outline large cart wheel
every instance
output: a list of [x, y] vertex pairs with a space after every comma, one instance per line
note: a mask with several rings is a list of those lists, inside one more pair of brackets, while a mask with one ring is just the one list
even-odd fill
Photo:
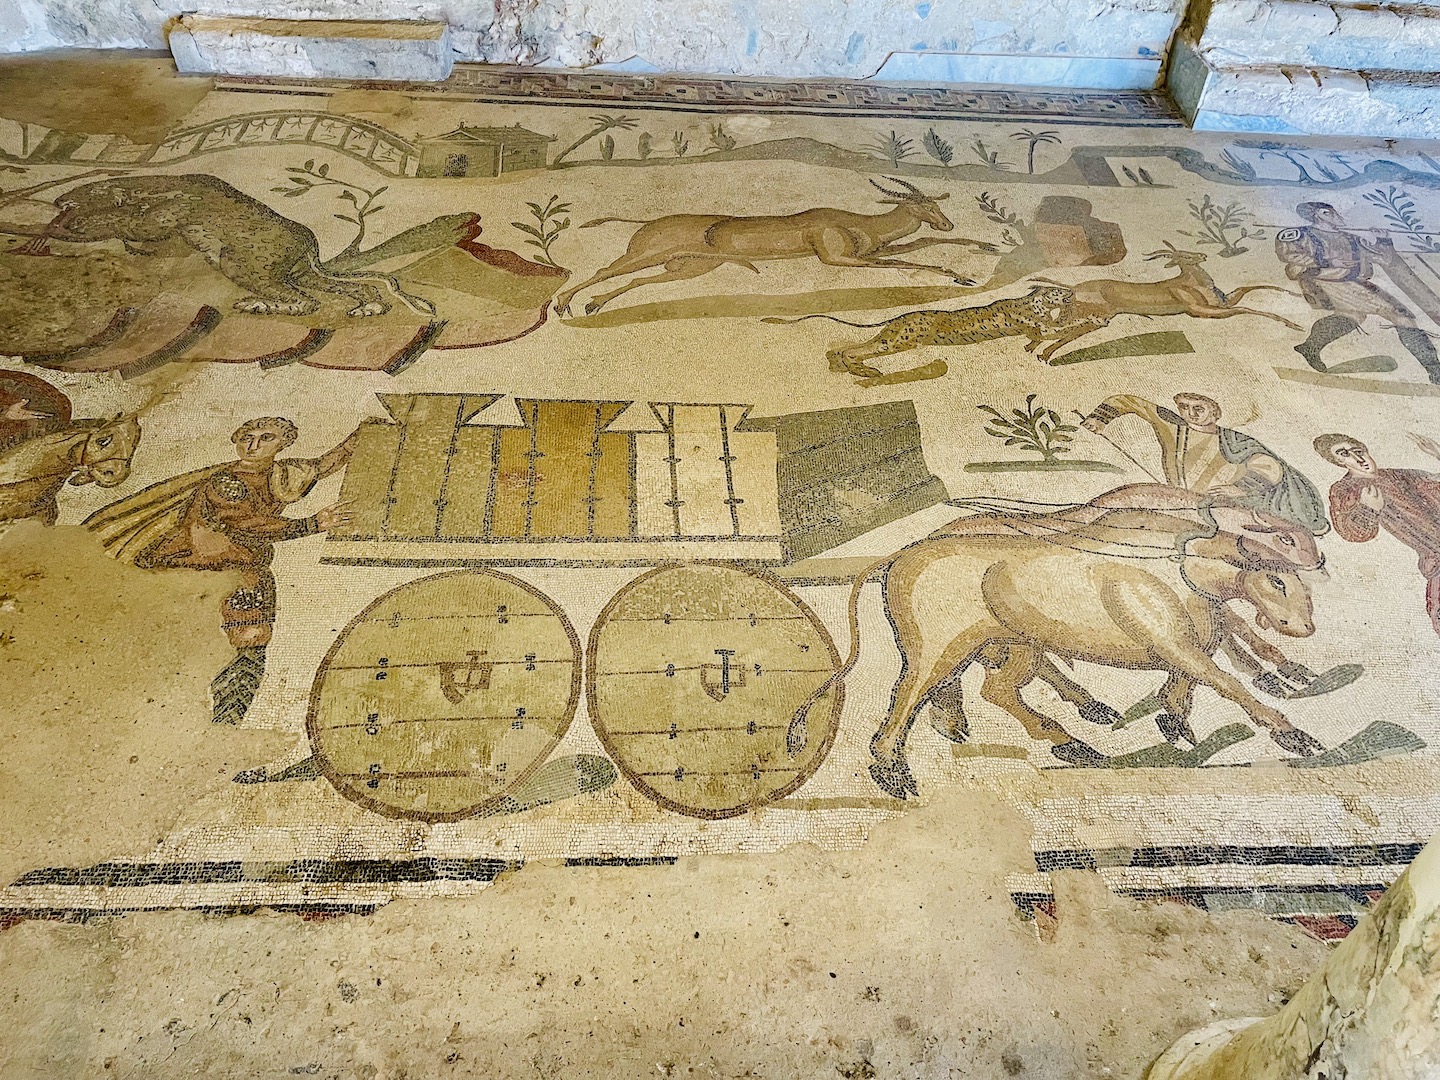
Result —
[[662, 806], [690, 816], [713, 819], [735, 816], [773, 802], [797, 790], [821, 766], [835, 738], [843, 701], [843, 687], [832, 677], [841, 665], [839, 655], [823, 624], [804, 602], [770, 575], [719, 563], [697, 563], [657, 568], [632, 581], [611, 600], [597, 620], [588, 645], [587, 695], [592, 724], [606, 749], [633, 786]]

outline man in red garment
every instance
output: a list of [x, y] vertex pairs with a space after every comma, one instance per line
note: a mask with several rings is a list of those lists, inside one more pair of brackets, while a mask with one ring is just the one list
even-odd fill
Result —
[[317, 459], [277, 459], [277, 455], [296, 441], [299, 431], [288, 418], [262, 417], [245, 422], [232, 436], [238, 460], [195, 471], [149, 487], [92, 515], [85, 524], [98, 533], [109, 554], [143, 569], [179, 568], [238, 571], [242, 582], [221, 601], [222, 628], [236, 651], [236, 659], [217, 675], [211, 686], [215, 723], [236, 723], [244, 716], [258, 688], [276, 616], [276, 581], [270, 569], [275, 543], [330, 531], [349, 522], [347, 507], [338, 503], [305, 518], [286, 518], [283, 510], [309, 493], [316, 483], [344, 467], [353, 451], [356, 433]]
[[1363, 442], [1345, 434], [1325, 434], [1314, 439], [1314, 448], [1321, 457], [1348, 470], [1346, 475], [1331, 486], [1329, 495], [1332, 524], [1341, 537], [1354, 543], [1374, 540], [1381, 528], [1417, 552], [1419, 571], [1426, 581], [1425, 605], [1435, 631], [1440, 635], [1440, 476], [1418, 470], [1380, 468]]

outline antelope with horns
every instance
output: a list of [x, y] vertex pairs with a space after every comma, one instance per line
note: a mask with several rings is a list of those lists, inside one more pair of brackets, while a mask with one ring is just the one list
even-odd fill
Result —
[[1221, 291], [1209, 274], [1199, 267], [1208, 257], [1203, 253], [1178, 249], [1167, 241], [1164, 248], [1145, 254], [1146, 261], [1164, 260], [1164, 267], [1178, 271], [1172, 276], [1155, 282], [1133, 282], [1106, 278], [1089, 280], [1069, 285], [1039, 276], [1031, 280], [1072, 289], [1076, 324], [1037, 355], [1047, 364], [1059, 349], [1080, 337], [1106, 325], [1116, 316], [1126, 314], [1146, 316], [1183, 314], [1198, 318], [1226, 318], [1244, 314], [1268, 318], [1297, 331], [1304, 328], [1278, 314], [1238, 305], [1241, 298], [1252, 291], [1269, 290], [1294, 295], [1299, 295], [1279, 286], [1261, 284], [1241, 287], [1228, 293]]
[[641, 286], [698, 277], [730, 262], [758, 272], [755, 262], [783, 259], [816, 258], [826, 265], [924, 270], [940, 273], [960, 285], [973, 285], [974, 281], [944, 267], [898, 259], [894, 256], [935, 244], [956, 244], [994, 254], [995, 245], [973, 239], [928, 237], [902, 244], [896, 243], [927, 225], [938, 232], [952, 232], [954, 225], [937, 204], [949, 194], [928, 195], [906, 181], [888, 177], [891, 188], [870, 180], [894, 208], [880, 214], [864, 214], [832, 208], [816, 208], [784, 216], [736, 216], [712, 214], [669, 215], [652, 220], [605, 217], [584, 223], [582, 229], [618, 221], [642, 225], [632, 235], [625, 254], [583, 282], [556, 295], [556, 312], [565, 315], [574, 296], [597, 283], [660, 266], [663, 272], [634, 280], [616, 289], [596, 295], [585, 304], [586, 314], [593, 314], [616, 297]]

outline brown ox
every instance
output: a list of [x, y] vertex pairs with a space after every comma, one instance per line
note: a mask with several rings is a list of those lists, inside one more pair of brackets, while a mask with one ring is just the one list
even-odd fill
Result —
[[1166, 484], [1123, 484], [1085, 503], [1037, 512], [982, 513], [964, 516], [936, 530], [932, 535], [1025, 535], [1043, 537], [1087, 531], [1094, 541], [1085, 546], [1109, 544], [1117, 549], [1144, 548], [1157, 555], [1181, 550], [1229, 561], [1244, 569], [1321, 570], [1326, 562], [1313, 533], [1292, 521], [1232, 503], [1222, 496], [1213, 496]]
[[659, 266], [664, 270], [594, 297], [584, 305], [587, 314], [592, 314], [617, 297], [640, 286], [698, 277], [730, 262], [757, 272], [756, 261], [814, 257], [826, 265], [926, 270], [939, 273], [964, 286], [975, 282], [945, 267], [896, 259], [895, 255], [937, 244], [957, 244], [992, 253], [997, 250], [992, 244], [966, 238], [926, 238], [905, 244], [895, 243], [926, 225], [939, 232], [952, 232], [954, 225], [937, 204], [949, 194], [927, 195], [907, 181], [886, 177], [897, 189], [871, 181], [895, 208], [881, 214], [865, 214], [830, 208], [817, 208], [785, 216], [669, 215], [654, 220], [607, 217], [584, 223], [583, 229], [611, 222], [628, 222], [642, 225], [631, 237], [625, 254], [578, 285], [558, 293], [554, 302], [557, 313], [568, 314], [571, 301], [580, 292], [600, 282]]
[[[1307, 756], [1323, 749], [1317, 741], [1249, 693], [1237, 678], [1215, 665], [1213, 654], [1227, 632], [1227, 605], [1236, 601], [1254, 605], [1256, 625], [1290, 636], [1305, 637], [1314, 632], [1309, 590], [1295, 573], [1242, 569], [1222, 560], [1189, 555], [1177, 559], [1126, 560], [1114, 554], [1078, 550], [1030, 537], [971, 536], [925, 539], [895, 555], [885, 582], [885, 602], [902, 658], [902, 673], [892, 693], [890, 711], [871, 740], [871, 776], [881, 788], [899, 799], [918, 790], [905, 757], [905, 741], [919, 709], [974, 662], [986, 669], [981, 695], [1019, 720], [1032, 738], [1051, 742], [1055, 757], [1076, 765], [1100, 765], [1104, 756], [1025, 703], [1019, 691], [1051, 665], [1046, 654], [1116, 668], [1164, 671], [1168, 678], [1158, 694], [1170, 718], [1187, 721], [1196, 687], [1204, 684], [1237, 705], [1284, 749]], [[859, 654], [858, 599], [867, 575], [861, 574], [851, 592], [849, 612], [852, 641], [850, 657], [835, 678], [844, 678]], [[795, 722], [794, 741], [803, 738], [803, 710]], [[947, 707], [961, 709], [960, 695], [953, 692]]]
[[[1313, 533], [1283, 518], [1230, 506], [1220, 528], [1199, 513], [1202, 507], [1214, 511], [1213, 501], [1186, 489], [1159, 484], [1134, 484], [1115, 488], [1085, 504], [1039, 513], [981, 513], [964, 516], [934, 531], [931, 536], [1027, 536], [1075, 549], [1114, 553], [1126, 558], [1166, 558], [1181, 553], [1220, 560], [1245, 570], [1271, 570], [1283, 573], [1321, 570], [1326, 562]], [[1224, 635], [1218, 647], [1239, 671], [1253, 678], [1254, 684], [1275, 696], [1287, 696], [1283, 684], [1264, 668], [1262, 661], [1301, 683], [1312, 681], [1317, 675], [1256, 634], [1240, 615], [1227, 607], [1224, 612]], [[1085, 719], [1104, 726], [1120, 722], [1122, 715], [1064, 674], [1049, 658], [1042, 658], [1035, 673]], [[959, 691], [958, 675], [931, 696], [938, 712], [931, 718], [937, 732], [960, 743], [968, 737], [963, 710], [951, 702]], [[1164, 713], [1160, 726], [1167, 739], [1196, 742], [1194, 733], [1185, 719]]]

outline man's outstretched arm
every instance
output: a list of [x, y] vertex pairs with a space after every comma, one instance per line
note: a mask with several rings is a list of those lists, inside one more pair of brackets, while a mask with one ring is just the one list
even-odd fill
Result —
[[358, 439], [360, 429], [358, 428], [342, 442], [318, 458], [316, 463], [318, 471], [317, 480], [327, 477], [346, 465], [352, 456]]

